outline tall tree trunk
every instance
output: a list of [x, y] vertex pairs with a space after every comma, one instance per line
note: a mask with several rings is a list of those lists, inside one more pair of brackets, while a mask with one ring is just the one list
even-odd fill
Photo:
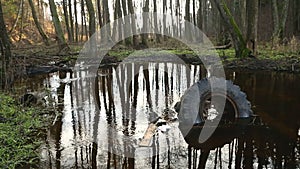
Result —
[[117, 5], [115, 9], [117, 13], [117, 20], [118, 24], [117, 22], [118, 28], [118, 32], [119, 38], [117, 38], [123, 40], [120, 42], [125, 43], [124, 39], [123, 38], [123, 25], [122, 27], [123, 23], [122, 13], [121, 4], [121, 0], [116, 0], [116, 3]]
[[166, 37], [167, 31], [167, 25], [166, 24], [167, 20], [166, 22], [167, 8], [167, 0], [163, 0], [163, 25], [162, 23], [163, 27], [163, 35], [164, 33], [163, 40], [166, 41], [167, 39], [167, 35]]
[[121, 13], [120, 0], [115, 0], [114, 11], [114, 19], [115, 21], [113, 23], [113, 29], [112, 36], [113, 40], [115, 40], [116, 41], [119, 37], [120, 39], [119, 35], [120, 37], [121, 32], [118, 31], [118, 27], [120, 23], [118, 21], [120, 11]]
[[2, 89], [6, 89], [10, 88], [10, 79], [9, 81], [10, 75], [9, 71], [11, 55], [10, 42], [9, 38], [7, 33], [6, 26], [3, 15], [1, 0], [0, 3], [0, 44], [2, 57], [1, 59], [2, 63], [1, 78], [1, 85]]
[[279, 28], [279, 15], [278, 11], [277, 0], [272, 0], [272, 8], [273, 12], [272, 10], [273, 18], [274, 29], [273, 32], [273, 39], [277, 37], [277, 35]]
[[22, 39], [23, 31], [24, 15], [24, 3], [22, 3], [22, 7], [20, 8], [22, 8], [21, 13], [21, 21], [20, 26], [19, 39], [19, 43]]
[[17, 14], [15, 21], [12, 27], [9, 32], [10, 35], [16, 27], [19, 19], [21, 15], [23, 8], [22, 9], [24, 1], [24, 0], [20, 0], [20, 2]]
[[241, 30], [244, 35], [246, 35], [247, 30], [246, 29], [246, 14], [247, 16], [246, 6], [248, 2], [249, 1], [243, 0], [234, 0], [235, 2], [234, 1], [235, 6], [234, 17], [236, 20], [237, 24]]
[[[121, 0], [122, 4], [123, 16], [127, 16], [127, 11], [126, 0], [122, 0], [122, 2]], [[122, 14], [122, 13], [121, 12], [121, 14]]]
[[37, 14], [39, 21], [40, 19], [40, 10], [41, 12], [40, 8], [41, 4], [40, 6], [41, 3], [40, 0], [37, 0]]
[[133, 38], [133, 46], [136, 47], [138, 46], [138, 35], [136, 35], [136, 24], [134, 14], [134, 10], [132, 0], [127, 0], [129, 13], [131, 14], [131, 24], [132, 26], [131, 27], [133, 36], [132, 40]]
[[54, 0], [49, 0], [50, 9], [52, 17], [53, 22], [55, 29], [56, 34], [59, 47], [59, 52], [68, 52], [70, 49], [66, 42], [66, 40], [65, 40], [61, 25], [59, 20], [57, 11], [56, 6]]
[[206, 34], [208, 22], [207, 14], [208, 12], [207, 13], [208, 8], [207, 1], [202, 1], [202, 17], [203, 15], [202, 28], [203, 32], [205, 32]]
[[89, 33], [87, 25], [87, 16], [85, 12], [84, 13], [84, 28], [85, 32], [84, 30], [86, 39], [87, 41], [89, 38]]
[[[272, 0], [273, 18], [274, 25], [273, 36], [273, 42], [276, 43], [282, 43], [283, 37], [285, 30], [287, 17], [288, 13], [289, 5], [289, 0], [283, 0], [279, 2], [276, 0]], [[278, 7], [280, 5], [277, 3], [282, 3], [282, 7], [281, 12]]]
[[40, 10], [39, 14], [40, 12], [39, 16], [39, 20], [41, 25], [43, 29], [45, 29], [44, 24], [45, 18], [44, 7], [46, 3], [42, 0], [40, 0]]
[[78, 42], [78, 32], [79, 30], [78, 23], [77, 8], [77, 0], [74, 0], [74, 13], [75, 27], [75, 33], [74, 31], [75, 35], [74, 34], [75, 37], [75, 41]]
[[[156, 32], [160, 31], [158, 29], [157, 16], [158, 18], [157, 13], [157, 4], [156, 0], [153, 0], [153, 4], [154, 12], [153, 10], [154, 14], [153, 18], [154, 20], [154, 31]], [[160, 43], [160, 35], [158, 34], [154, 34], [156, 42], [159, 43]]]
[[287, 18], [289, 11], [289, 2], [291, 1], [287, 0], [283, 0], [282, 3], [283, 1], [283, 5], [282, 14], [284, 14], [280, 16], [282, 16], [280, 24], [280, 30], [282, 30], [278, 32], [280, 32], [279, 35], [280, 39], [282, 39], [285, 31], [285, 29]]
[[[149, 13], [148, 15], [149, 9], [149, 0], [145, 0], [145, 4], [143, 8], [143, 32], [146, 32], [148, 29], [148, 23], [149, 15], [148, 17]], [[148, 46], [147, 42], [148, 38], [147, 39], [148, 35], [149, 34], [144, 34], [146, 33], [142, 34], [142, 45], [146, 46], [146, 47]]]
[[95, 16], [95, 12], [93, 4], [91, 0], [86, 0], [87, 9], [89, 13], [89, 36], [91, 37], [96, 31]]
[[193, 23], [196, 27], [196, 4], [195, 0], [193, 0]]
[[110, 23], [110, 13], [109, 15], [110, 10], [109, 12], [108, 2], [107, 0], [103, 0], [103, 15], [104, 25], [108, 25], [105, 27], [108, 29], [106, 29], [108, 36], [111, 36], [111, 28], [109, 24], [107, 23]]
[[172, 17], [171, 22], [171, 30], [172, 32], [169, 33], [174, 36], [175, 34], [176, 36], [176, 25], [174, 23], [174, 13], [173, 4], [173, 0], [170, 0], [170, 7], [171, 19]]
[[247, 29], [247, 33], [246, 38], [247, 48], [251, 50], [253, 55], [256, 56], [257, 52], [257, 43], [258, 19], [258, 7], [259, 1], [257, 0], [250, 0], [252, 1], [247, 1], [247, 24], [248, 22]]
[[[132, 30], [131, 30], [130, 26], [129, 22], [130, 24], [130, 18], [126, 15], [128, 15], [127, 9], [128, 9], [126, 5], [126, 0], [122, 0], [122, 5], [123, 15], [125, 18], [125, 23], [126, 21], [125, 25], [126, 27], [124, 29], [124, 35], [125, 33], [124, 37], [129, 34], [130, 34]], [[129, 46], [130, 44], [131, 46], [132, 42], [130, 38], [126, 38], [125, 41], [125, 45]]]
[[75, 33], [74, 28], [73, 16], [72, 11], [72, 0], [67, 1], [70, 2], [68, 4], [69, 10], [70, 24], [72, 39], [69, 40], [72, 42], [74, 41], [74, 31]]
[[103, 25], [103, 22], [101, 10], [101, 0], [97, 0], [97, 8], [98, 16], [99, 28], [101, 29]]
[[[186, 0], [185, 11], [185, 20], [189, 22], [191, 22], [190, 11], [190, 0]], [[185, 35], [187, 40], [192, 40], [192, 36], [191, 31], [193, 31], [189, 28], [191, 28], [187, 22], [184, 23], [186, 23], [185, 26]]]
[[294, 33], [299, 35], [300, 29], [300, 9], [299, 11], [300, 7], [300, 1], [296, 0], [294, 0], [295, 2], [295, 18], [294, 16], [295, 20], [295, 26]]
[[225, 1], [223, 0], [212, 0], [212, 1], [218, 9], [220, 15], [229, 31], [234, 45], [236, 56], [237, 57], [244, 57], [249, 56], [250, 52], [251, 51], [247, 48], [245, 40], [243, 37], [242, 33], [236, 23]]
[[197, 26], [200, 30], [200, 34], [196, 36], [200, 38], [201, 39], [198, 39], [199, 42], [203, 42], [203, 35], [202, 30], [203, 32], [202, 28], [203, 30], [203, 14], [202, 9], [203, 11], [202, 6], [203, 8], [202, 3], [202, 2], [203, 1], [199, 0], [199, 6], [197, 14]]
[[[180, 23], [180, 14], [181, 16], [180, 11], [180, 0], [176, 0], [175, 13], [175, 15], [177, 19], [177, 26], [176, 24], [177, 28], [177, 36], [180, 37], [181, 37], [181, 27], [182, 27]], [[200, 1], [202, 0], [198, 0]]]
[[84, 33], [85, 28], [84, 30], [85, 26], [84, 28], [85, 18], [85, 5], [84, 0], [81, 0], [81, 41], [83, 41]]
[[239, 6], [240, 6], [241, 25], [240, 26], [243, 33], [244, 34], [246, 34], [247, 20], [246, 22], [247, 9], [246, 11], [247, 0], [243, 0], [241, 1]]
[[71, 42], [73, 38], [72, 35], [70, 26], [69, 22], [68, 9], [67, 11], [68, 7], [67, 0], [63, 0], [63, 10], [65, 22], [68, 35], [68, 41]]
[[33, 2], [32, 0], [28, 0], [30, 7], [31, 7], [32, 15], [33, 18], [36, 26], [40, 35], [41, 35], [42, 39], [46, 46], [49, 46], [49, 43], [48, 38], [41, 26], [38, 20], [34, 6]]

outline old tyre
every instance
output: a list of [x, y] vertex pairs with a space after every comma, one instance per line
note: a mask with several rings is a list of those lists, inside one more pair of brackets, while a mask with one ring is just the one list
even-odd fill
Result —
[[[178, 111], [179, 127], [187, 142], [191, 142], [196, 143], [194, 139], [190, 138], [191, 134], [194, 137], [198, 137], [204, 124], [209, 124], [217, 128], [221, 126], [226, 126], [227, 129], [229, 125], [231, 129], [231, 134], [235, 133], [232, 131], [241, 131], [249, 122], [253, 113], [251, 109], [251, 104], [247, 99], [245, 93], [241, 91], [239, 87], [231, 82], [222, 78], [210, 77], [212, 78], [206, 78], [199, 81], [190, 87], [185, 93], [180, 102], [176, 104], [175, 109]], [[224, 127], [221, 129], [224, 134]]]

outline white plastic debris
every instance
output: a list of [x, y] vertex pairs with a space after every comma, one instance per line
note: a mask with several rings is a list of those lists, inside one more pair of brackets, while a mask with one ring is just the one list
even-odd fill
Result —
[[209, 110], [208, 108], [208, 115], [207, 119], [209, 120], [213, 120], [217, 117], [219, 113], [217, 111], [214, 107], [212, 104], [212, 106]]
[[168, 131], [172, 128], [168, 125], [161, 125], [163, 126], [159, 126], [158, 129], [160, 131], [163, 133]]

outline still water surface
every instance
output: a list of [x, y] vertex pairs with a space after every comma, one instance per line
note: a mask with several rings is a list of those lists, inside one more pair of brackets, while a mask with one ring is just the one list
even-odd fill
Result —
[[155, 113], [160, 116], [166, 108], [173, 109], [174, 104], [178, 101], [188, 87], [206, 75], [204, 67], [197, 65], [188, 65], [168, 63], [161, 63], [133, 64], [129, 63], [99, 69], [97, 78], [89, 77], [89, 70], [82, 70], [72, 74], [54, 73], [40, 80], [31, 80], [29, 86], [41, 85], [50, 89], [55, 105], [62, 116], [56, 120], [48, 133], [47, 143], [41, 149], [41, 168], [123, 168], [127, 169], [140, 168], [201, 168], [205, 162], [207, 168], [300, 168], [299, 155], [300, 101], [300, 76], [295, 74], [268, 72], [226, 71], [227, 77], [240, 87], [247, 95], [255, 114], [260, 115], [255, 124], [245, 131], [245, 135], [210, 151], [209, 156], [205, 158], [206, 153], [200, 150], [195, 150], [187, 145], [178, 128], [178, 122], [169, 123], [171, 129], [166, 133], [162, 127], [155, 135], [149, 147], [139, 147], [138, 145]]

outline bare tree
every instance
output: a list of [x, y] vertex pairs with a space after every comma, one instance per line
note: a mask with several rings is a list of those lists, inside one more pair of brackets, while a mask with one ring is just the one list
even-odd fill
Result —
[[83, 34], [87, 32], [86, 20], [85, 7], [85, 5], [84, 0], [81, 0], [81, 24], [82, 22], [81, 27], [81, 41], [83, 41], [83, 38], [85, 34]]
[[70, 0], [68, 1], [69, 13], [70, 21], [71, 35], [73, 36], [69, 36], [73, 38], [69, 40], [72, 42], [74, 41], [74, 31], [75, 33], [74, 28], [73, 16], [72, 11], [72, 0]]
[[193, 0], [193, 24], [196, 25], [196, 2], [197, 1]]
[[[289, 0], [283, 0], [279, 2], [280, 1], [274, 0], [272, 0], [272, 4], [273, 12], [272, 11], [273, 17], [274, 26], [273, 35], [273, 39], [275, 42], [276, 44], [277, 42], [281, 43], [285, 30], [287, 17], [288, 13], [289, 5]], [[280, 2], [281, 4], [282, 8], [281, 11], [278, 7]]]
[[[125, 16], [125, 25], [126, 27], [124, 29], [124, 33], [125, 35], [123, 36], [129, 35], [127, 34], [131, 33], [132, 29], [131, 31], [130, 25], [129, 22], [130, 24], [130, 18], [126, 15], [128, 15], [127, 9], [128, 9], [126, 5], [127, 5], [126, 2], [126, 0], [122, 0], [122, 4], [123, 16]], [[125, 45], [131, 45], [132, 43], [131, 39], [130, 38], [126, 38], [125, 41]]]
[[204, 1], [202, 0], [202, 6], [201, 4], [202, 8], [202, 21], [203, 19], [202, 24], [202, 28], [203, 32], [206, 32], [207, 30], [207, 22], [208, 24], [207, 20], [208, 22], [207, 15], [208, 11], [207, 13], [208, 8], [207, 1], [206, 0]]
[[[158, 29], [157, 16], [158, 18], [157, 13], [157, 6], [156, 2], [157, 4], [156, 0], [153, 0], [154, 9], [153, 13], [154, 11], [154, 17], [153, 15], [154, 19], [154, 28], [155, 32], [156, 32], [160, 31]], [[160, 43], [160, 35], [159, 34], [155, 34], [155, 36], [157, 43]]]
[[103, 24], [106, 25], [107, 25], [107, 29], [106, 30], [108, 35], [110, 36], [111, 34], [110, 25], [107, 23], [110, 23], [110, 16], [109, 11], [108, 2], [107, 0], [103, 0]]
[[167, 38], [167, 36], [165, 36], [167, 33], [166, 16], [167, 12], [167, 0], [163, 0], [163, 23], [162, 24], [163, 28], [163, 32], [164, 36], [163, 35], [163, 40], [166, 40]]
[[132, 25], [131, 27], [133, 35], [133, 44], [134, 46], [138, 46], [138, 35], [134, 35], [136, 34], [136, 26], [134, 14], [134, 10], [132, 0], [127, 0], [129, 13], [131, 14], [131, 25]]
[[86, 3], [89, 14], [89, 36], [91, 37], [96, 31], [95, 16], [95, 12], [93, 4], [91, 0], [86, 0]]
[[35, 10], [34, 5], [32, 0], [28, 0], [29, 4], [31, 8], [32, 14], [32, 16], [34, 20], [34, 22], [37, 28], [40, 35], [41, 35], [42, 39], [46, 46], [47, 45], [48, 47], [49, 43], [48, 38], [41, 26], [38, 20], [37, 15]]
[[101, 28], [103, 26], [103, 22], [101, 10], [101, 1], [99, 0], [97, 0], [97, 9], [98, 15], [99, 27]]
[[2, 56], [2, 63], [1, 68], [2, 66], [1, 77], [2, 89], [7, 89], [9, 86], [10, 80], [8, 80], [9, 77], [8, 72], [10, 64], [11, 54], [10, 43], [6, 28], [6, 26], [3, 15], [1, 0], [0, 2], [0, 44]]
[[10, 35], [16, 27], [20, 17], [22, 13], [24, 0], [20, 0], [20, 2], [17, 14], [15, 21], [12, 27], [9, 32]]
[[70, 49], [66, 42], [65, 38], [64, 37], [63, 31], [61, 26], [56, 7], [54, 0], [49, 0], [50, 9], [52, 16], [53, 23], [55, 28], [57, 39], [59, 47], [59, 52], [68, 52]]
[[177, 19], [177, 26], [176, 24], [177, 28], [177, 36], [180, 37], [181, 37], [181, 29], [182, 27], [180, 23], [180, 15], [181, 17], [180, 10], [180, 0], [174, 0], [176, 1], [175, 8], [175, 15]]
[[78, 42], [78, 33], [79, 35], [78, 31], [79, 31], [78, 23], [77, 8], [77, 0], [74, 0], [74, 5], [73, 3], [74, 9], [74, 15], [75, 25], [75, 29], [74, 34], [75, 32], [74, 38], [75, 36], [75, 41]]
[[[115, 11], [115, 18], [117, 20], [113, 23], [116, 23], [118, 31], [117, 33], [119, 37], [118, 39], [122, 39], [123, 39], [123, 31], [122, 26], [123, 28], [122, 24], [123, 26], [122, 16], [121, 1], [122, 0], [116, 0]], [[122, 40], [122, 44], [124, 41]]]
[[[199, 7], [197, 13], [197, 26], [202, 32], [203, 24], [203, 14], [202, 9], [203, 11], [202, 7], [202, 3], [201, 0], [199, 0]], [[199, 33], [201, 34], [197, 36], [201, 39], [198, 39], [199, 42], [202, 42], [203, 41], [203, 37], [201, 33]]]
[[247, 13], [246, 9], [247, 3], [252, 3], [245, 0], [233, 0], [235, 1], [234, 3], [235, 5], [234, 10], [235, 8], [234, 13], [234, 18], [235, 18], [237, 23], [239, 27], [243, 33], [243, 34], [247, 34], [246, 33], [247, 20], [246, 22]]
[[69, 21], [68, 10], [68, 5], [66, 0], [63, 0], [63, 11], [65, 22], [68, 35], [68, 40], [70, 43], [73, 39], [73, 36], [72, 35]]
[[[149, 15], [148, 17], [149, 13], [148, 15], [149, 9], [149, 0], [145, 0], [145, 3], [143, 9], [143, 13], [144, 11], [143, 16], [143, 32], [146, 32], [148, 29], [148, 23]], [[148, 41], [148, 34], [144, 34], [146, 33], [142, 34], [142, 45], [147, 46], [148, 46], [147, 39]]]
[[246, 10], [247, 8], [247, 24], [248, 22], [247, 28], [246, 41], [248, 49], [251, 49], [253, 55], [255, 56], [257, 52], [257, 40], [258, 22], [258, 4], [259, 4], [258, 0], [250, 0], [252, 1], [247, 1], [247, 5]]
[[175, 28], [176, 30], [176, 25], [174, 23], [174, 12], [173, 3], [174, 5], [173, 0], [170, 0], [170, 7], [169, 7], [171, 15], [171, 28], [170, 33], [171, 35], [175, 35], [176, 33]]
[[298, 35], [297, 34], [299, 35], [300, 29], [300, 10], [299, 12], [300, 6], [300, 1], [298, 0], [294, 0], [294, 13], [293, 17], [294, 21], [294, 35]]
[[190, 0], [186, 0], [185, 11], [185, 19], [187, 22], [185, 22], [185, 35], [188, 40], [191, 40], [192, 38], [192, 36], [191, 31], [192, 31], [190, 26], [189, 25], [188, 21], [189, 22], [191, 22], [190, 11]]
[[24, 12], [25, 14], [24, 9], [24, 3], [21, 4], [21, 10], [22, 8], [21, 13], [21, 20], [19, 34], [19, 43], [22, 39], [23, 31], [24, 26], [23, 28], [24, 24]]
[[247, 48], [245, 39], [244, 39], [243, 35], [235, 21], [235, 20], [226, 4], [225, 0], [212, 0], [212, 1], [217, 8], [223, 21], [224, 21], [225, 25], [229, 31], [230, 35], [231, 35], [232, 41], [234, 45], [236, 56], [237, 57], [245, 57], [250, 55], [250, 50]]

